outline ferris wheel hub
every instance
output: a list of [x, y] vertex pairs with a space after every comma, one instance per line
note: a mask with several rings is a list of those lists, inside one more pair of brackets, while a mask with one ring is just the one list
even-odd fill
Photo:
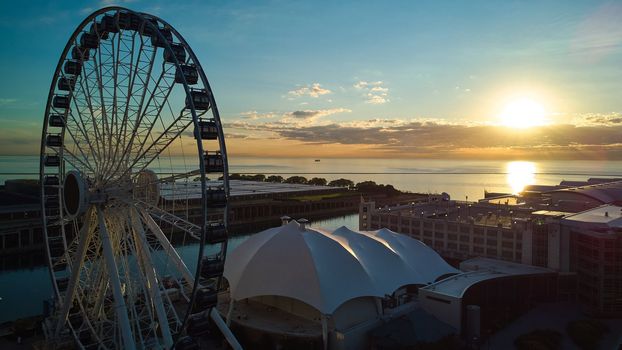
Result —
[[87, 183], [79, 172], [74, 170], [68, 172], [65, 177], [63, 191], [63, 198], [64, 206], [69, 218], [72, 219], [83, 213], [86, 209], [90, 201]]

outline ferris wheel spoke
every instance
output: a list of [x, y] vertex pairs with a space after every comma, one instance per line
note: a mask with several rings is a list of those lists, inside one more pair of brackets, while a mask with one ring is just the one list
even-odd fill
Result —
[[172, 261], [174, 266], [189, 285], [194, 284], [194, 277], [192, 273], [183, 261], [162, 230], [146, 210], [137, 206], [136, 207], [141, 214], [142, 219], [151, 233], [155, 236], [159, 243]]
[[[83, 140], [77, 139], [77, 138], [71, 130], [71, 128], [66, 128], [66, 131], [69, 135], [73, 141], [76, 149], [78, 150], [81, 156], [84, 163], [89, 164], [89, 165], [88, 169], [91, 170], [94, 174], [96, 168], [93, 168], [90, 164], [89, 159], [92, 158], [85, 154], [83, 149], [79, 146]], [[67, 146], [65, 146], [65, 150], [67, 150]]]
[[63, 159], [69, 163], [76, 169], [84, 171], [84, 170], [88, 170], [88, 172], [95, 174], [96, 172], [91, 166], [88, 162], [84, 161], [80, 158], [75, 155], [71, 151], [64, 147], [63, 152]]
[[[166, 103], [175, 86], [175, 70], [173, 65], [164, 64], [162, 71], [158, 78], [155, 82], [153, 88], [144, 109], [138, 114], [139, 116], [136, 126], [134, 139], [130, 140], [130, 144], [128, 146], [132, 147], [133, 154], [138, 155], [143, 149], [156, 124], [159, 120]], [[134, 142], [135, 138], [139, 141]]]
[[156, 206], [151, 205], [141, 201], [137, 201], [137, 206], [142, 208], [152, 216], [152, 217], [171, 225], [176, 228], [185, 232], [195, 239], [200, 241], [201, 232], [201, 228], [197, 225], [192, 223], [187, 220], [177, 216]]
[[160, 284], [156, 276], [150, 254], [148, 245], [145, 239], [145, 234], [143, 226], [139, 218], [139, 214], [135, 208], [131, 208], [130, 211], [134, 235], [134, 239], [136, 246], [136, 250], [139, 256], [138, 260], [142, 262], [142, 268], [147, 278], [147, 285], [149, 294], [155, 308], [160, 327], [161, 332], [164, 339], [164, 344], [167, 349], [173, 345], [173, 341], [169, 326], [168, 318], [165, 311], [163, 301], [161, 295]]
[[99, 167], [100, 169], [104, 168], [107, 161], [105, 154], [104, 146], [102, 144], [102, 140], [104, 139], [105, 131], [103, 127], [97, 118], [101, 116], [101, 108], [97, 109], [93, 102], [94, 93], [94, 89], [91, 85], [96, 86], [98, 85], [97, 80], [93, 81], [94, 70], [88, 71], [87, 68], [87, 64], [91, 64], [90, 61], [85, 61], [82, 67], [83, 72], [82, 77], [80, 80], [81, 90], [84, 96], [84, 99], [87, 105], [88, 111], [90, 118], [89, 122], [92, 126], [94, 133], [95, 145], [98, 150], [98, 157], [100, 162]]
[[[67, 132], [68, 132], [83, 156], [86, 160], [88, 158], [80, 146], [80, 145], [84, 144], [88, 145], [90, 151], [86, 153], [90, 153], [95, 163], [94, 165], [97, 169], [97, 154], [88, 135], [87, 127], [84, 124], [80, 107], [77, 100], [76, 95], [74, 88], [69, 85], [71, 97], [70, 99], [76, 110], [77, 111], [80, 123], [76, 119], [73, 113], [73, 109], [70, 109], [66, 115], [70, 117], [74, 123], [65, 123]], [[81, 139], [76, 132], [75, 133], [76, 129], [82, 135]], [[62, 73], [62, 79], [70, 79], [63, 74]], [[72, 133], [72, 127], [74, 130]]]
[[91, 207], [86, 212], [85, 221], [79, 232], [79, 243], [71, 265], [71, 276], [69, 280], [67, 289], [62, 304], [61, 303], [62, 309], [57, 325], [55, 333], [57, 337], [60, 333], [66, 321], [70, 309], [73, 304], [74, 295], [78, 286], [78, 281], [84, 262], [88, 248], [92, 231], [91, 218], [93, 214], [93, 208]]
[[101, 238], [104, 257], [113, 293], [115, 307], [115, 312], [117, 316], [118, 325], [122, 338], [125, 349], [135, 349], [135, 344], [128, 315], [128, 309], [125, 303], [119, 278], [117, 265], [115, 260], [114, 251], [106, 225], [104, 216], [104, 212], [99, 205], [97, 208], [97, 213], [99, 224], [99, 231]]
[[177, 119], [163, 131], [143, 152], [132, 164], [130, 168], [134, 168], [134, 173], [137, 174], [144, 170], [167, 149], [167, 147], [181, 135], [193, 122], [192, 116], [183, 111], [182, 111]]

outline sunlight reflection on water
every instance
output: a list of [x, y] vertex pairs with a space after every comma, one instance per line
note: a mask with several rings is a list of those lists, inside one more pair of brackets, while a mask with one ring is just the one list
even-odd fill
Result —
[[536, 181], [536, 177], [537, 169], [535, 163], [531, 162], [523, 161], [513, 161], [506, 164], [507, 178], [507, 182], [511, 189], [513, 194], [516, 194], [524, 190], [527, 185], [533, 185]]

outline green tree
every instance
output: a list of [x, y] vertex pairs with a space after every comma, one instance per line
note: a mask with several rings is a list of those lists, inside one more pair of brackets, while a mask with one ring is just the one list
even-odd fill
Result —
[[278, 183], [282, 183], [284, 180], [285, 179], [281, 176], [277, 175], [271, 175], [266, 178], [267, 183], [268, 182]]
[[305, 184], [309, 181], [304, 177], [300, 176], [291, 176], [284, 181], [285, 183], [296, 184]]
[[308, 184], [313, 185], [320, 186], [324, 186], [327, 184], [327, 180], [323, 178], [314, 177], [308, 181]]
[[330, 181], [328, 184], [328, 186], [337, 187], [346, 187], [349, 189], [353, 189], [354, 187], [354, 182], [348, 179], [342, 178], [339, 179]]

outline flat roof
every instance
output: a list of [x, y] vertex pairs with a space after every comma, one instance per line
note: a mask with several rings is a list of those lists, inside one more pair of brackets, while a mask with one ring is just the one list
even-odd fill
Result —
[[614, 205], [604, 205], [574, 214], [568, 216], [564, 218], [564, 222], [567, 223], [577, 225], [594, 225], [602, 227], [605, 226], [613, 228], [622, 228], [622, 207]]
[[571, 214], [573, 213], [560, 211], [548, 210], [539, 210], [531, 213], [531, 214], [535, 215], [546, 216], [559, 217], [563, 217]]
[[[250, 195], [263, 195], [280, 194], [302, 192], [320, 192], [342, 190], [344, 189], [340, 187], [320, 186], [301, 184], [277, 183], [256, 181], [236, 180], [229, 180], [231, 197], [238, 197]], [[182, 199], [197, 199], [201, 198], [201, 184], [198, 180], [197, 182], [185, 182], [165, 183], [160, 186], [160, 194], [165, 200]], [[221, 185], [222, 181], [206, 181], [207, 187], [217, 187]]]
[[528, 275], [550, 273], [555, 271], [546, 268], [481, 257], [465, 260], [459, 265], [464, 272], [444, 279], [424, 287], [420, 289], [456, 298], [461, 298], [468, 288], [480, 282], [496, 278], [514, 276]]

